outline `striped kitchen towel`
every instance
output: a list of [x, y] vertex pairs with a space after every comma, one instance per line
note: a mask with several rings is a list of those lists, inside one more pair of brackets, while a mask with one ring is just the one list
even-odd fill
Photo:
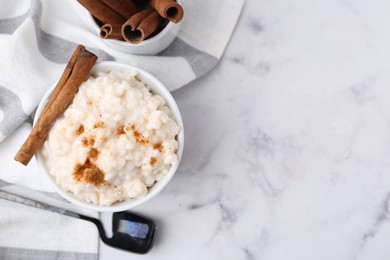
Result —
[[182, 4], [185, 10], [185, 14], [178, 37], [169, 47], [157, 56], [139, 56], [121, 53], [109, 48], [92, 29], [82, 22], [74, 8], [74, 0], [63, 1], [35, 0], [28, 1], [18, 0], [14, 1], [0, 0], [0, 119], [0, 141], [17, 128], [33, 111], [48, 88], [61, 74], [65, 65], [78, 43], [83, 44], [102, 60], [114, 60], [140, 67], [153, 74], [172, 91], [181, 87], [210, 71], [218, 62], [222, 55], [231, 35], [240, 13], [244, 0], [217, 0], [205, 1], [183, 0]]
[[[121, 53], [109, 48], [96, 34], [93, 30], [83, 23], [74, 7], [76, 0], [61, 1], [39, 0], [0, 0], [0, 176], [0, 189], [7, 189], [12, 192], [21, 191], [16, 185], [30, 188], [24, 190], [26, 196], [33, 196], [33, 190], [40, 191], [41, 196], [40, 200], [53, 194], [52, 188], [40, 177], [35, 160], [25, 167], [13, 161], [13, 157], [31, 129], [31, 116], [45, 92], [54, 81], [59, 78], [70, 56], [78, 44], [82, 44], [98, 56], [100, 60], [114, 60], [143, 68], [156, 76], [172, 91], [185, 85], [208, 72], [217, 64], [225, 49], [240, 15], [244, 0], [182, 0], [185, 14], [178, 37], [165, 51], [155, 56], [138, 56]], [[98, 238], [96, 230], [87, 223], [77, 220], [71, 220], [62, 216], [31, 209], [8, 202], [0, 201], [0, 259], [98, 259]]]
[[[0, 204], [1, 213], [0, 220], [0, 259], [8, 260], [27, 259], [51, 260], [52, 259], [64, 259], [98, 260], [98, 233], [94, 224], [81, 220], [38, 209], [1, 199]], [[10, 184], [0, 180], [0, 189], [4, 191], [22, 196], [31, 198], [74, 211], [96, 218], [98, 214], [95, 212], [90, 212], [76, 208], [72, 205], [63, 200], [56, 193], [47, 193], [34, 191], [20, 186]]]

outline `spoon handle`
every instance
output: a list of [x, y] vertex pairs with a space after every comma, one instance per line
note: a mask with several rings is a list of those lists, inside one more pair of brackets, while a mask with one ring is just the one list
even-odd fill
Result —
[[106, 236], [103, 225], [102, 224], [98, 219], [87, 216], [67, 210], [60, 208], [44, 203], [40, 202], [27, 198], [13, 194], [2, 191], [0, 191], [0, 198], [1, 198], [14, 202], [21, 204], [56, 213], [76, 218], [84, 220], [89, 221], [95, 224], [98, 229], [101, 238], [104, 243], [108, 243], [108, 239]]
[[14, 202], [41, 209], [60, 214], [72, 217], [77, 218], [85, 219], [86, 216], [67, 210], [53, 206], [52, 206], [48, 204], [36, 201], [16, 195], [2, 191], [0, 191], [0, 198], [1, 198]]

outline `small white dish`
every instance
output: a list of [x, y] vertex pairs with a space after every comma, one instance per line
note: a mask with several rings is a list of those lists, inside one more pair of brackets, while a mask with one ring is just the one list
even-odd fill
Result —
[[[177, 152], [178, 157], [178, 161], [176, 165], [172, 166], [168, 173], [159, 181], [152, 186], [146, 196], [136, 199], [131, 199], [120, 202], [117, 202], [110, 206], [101, 206], [89, 203], [77, 197], [72, 193], [64, 190], [56, 184], [54, 177], [50, 175], [40, 149], [35, 155], [38, 165], [43, 175], [52, 185], [57, 192], [64, 198], [70, 202], [81, 207], [101, 212], [116, 212], [130, 209], [146, 202], [158, 194], [169, 182], [175, 174], [180, 162], [183, 153], [184, 135], [183, 123], [179, 109], [171, 94], [168, 90], [159, 80], [149, 73], [141, 69], [129, 65], [116, 62], [102, 62], [95, 64], [91, 71], [91, 74], [101, 71], [105, 72], [114, 71], [137, 71], [138, 73], [137, 77], [146, 84], [149, 90], [154, 93], [161, 95], [166, 101], [172, 111], [177, 122], [181, 129], [178, 135], [177, 140], [179, 144]], [[35, 124], [45, 105], [49, 96], [57, 84], [53, 84], [47, 91], [39, 104], [34, 120], [34, 124]]]
[[[169, 22], [163, 30], [156, 35], [138, 44], [132, 44], [125, 41], [108, 39], [101, 39], [105, 44], [111, 48], [120, 52], [128, 54], [145, 55], [154, 55], [159, 53], [168, 47], [173, 41], [176, 37], [179, 32], [181, 25], [182, 21], [176, 24]], [[86, 9], [80, 4], [74, 0], [67, 1], [70, 3], [82, 21], [95, 32], [98, 37], [100, 33], [100, 28], [97, 24], [92, 16], [87, 9]], [[181, 0], [176, 0], [177, 3], [181, 4]]]

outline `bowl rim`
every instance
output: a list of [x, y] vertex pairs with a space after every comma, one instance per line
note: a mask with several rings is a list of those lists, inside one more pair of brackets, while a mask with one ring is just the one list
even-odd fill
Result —
[[[116, 71], [120, 70], [137, 71], [141, 78], [146, 78], [154, 86], [147, 85], [148, 89], [151, 88], [163, 97], [169, 107], [172, 111], [177, 122], [180, 127], [180, 131], [177, 137], [178, 143], [179, 145], [177, 151], [178, 160], [176, 165], [172, 166], [166, 175], [152, 186], [144, 197], [116, 202], [110, 206], [102, 206], [86, 202], [72, 194], [71, 192], [63, 190], [55, 181], [48, 171], [40, 148], [35, 155], [36, 160], [41, 174], [51, 185], [58, 194], [71, 203], [86, 209], [88, 209], [100, 212], [115, 212], [129, 210], [146, 202], [154, 197], [164, 189], [176, 173], [182, 157], [184, 145], [184, 126], [180, 111], [175, 100], [169, 91], [155, 76], [144, 70], [134, 66], [122, 63], [110, 61], [103, 61], [95, 64], [90, 73], [93, 73], [99, 70], [108, 71]], [[56, 80], [45, 93], [38, 106], [34, 119], [34, 126], [43, 108], [46, 103], [49, 96], [57, 84]]]

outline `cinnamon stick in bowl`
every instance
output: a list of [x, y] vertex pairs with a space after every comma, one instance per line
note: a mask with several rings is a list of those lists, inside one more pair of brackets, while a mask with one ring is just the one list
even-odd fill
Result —
[[129, 19], [122, 27], [122, 34], [125, 40], [130, 43], [135, 44], [139, 44], [155, 31], [159, 27], [163, 20], [163, 18], [155, 11], [151, 9], [146, 9], [136, 14]]
[[79, 44], [67, 65], [60, 79], [48, 100], [48, 101], [37, 121], [31, 131], [30, 134], [15, 156], [14, 159], [25, 165], [27, 165], [36, 152], [40, 149], [47, 137], [50, 129], [55, 120], [64, 112], [73, 99], [74, 96], [77, 92], [79, 87], [88, 75], [93, 66], [97, 60], [97, 56], [86, 50], [84, 46], [80, 45]]
[[133, 31], [137, 29], [138, 25], [139, 26], [143, 19], [145, 19], [148, 15], [152, 13], [153, 11], [153, 10], [149, 8], [144, 10], [143, 10], [130, 17], [123, 25], [122, 28], [122, 34], [125, 35], [124, 29], [125, 30], [129, 30]]
[[140, 11], [139, 9], [132, 0], [100, 0], [104, 3], [111, 8], [125, 19], [127, 20], [129, 18], [133, 15]]
[[80, 4], [86, 8], [91, 14], [93, 16], [98, 19], [102, 22], [105, 23], [118, 24], [122, 24], [128, 19], [123, 17], [110, 7], [100, 0], [77, 0]]
[[121, 31], [122, 25], [114, 24], [106, 24], [102, 26], [100, 30], [100, 37], [103, 39], [123, 39], [123, 37]]
[[177, 23], [181, 21], [184, 15], [184, 11], [181, 5], [172, 0], [149, 0], [149, 5], [153, 8], [158, 12], [161, 17], [166, 18], [173, 22], [173, 23]]

